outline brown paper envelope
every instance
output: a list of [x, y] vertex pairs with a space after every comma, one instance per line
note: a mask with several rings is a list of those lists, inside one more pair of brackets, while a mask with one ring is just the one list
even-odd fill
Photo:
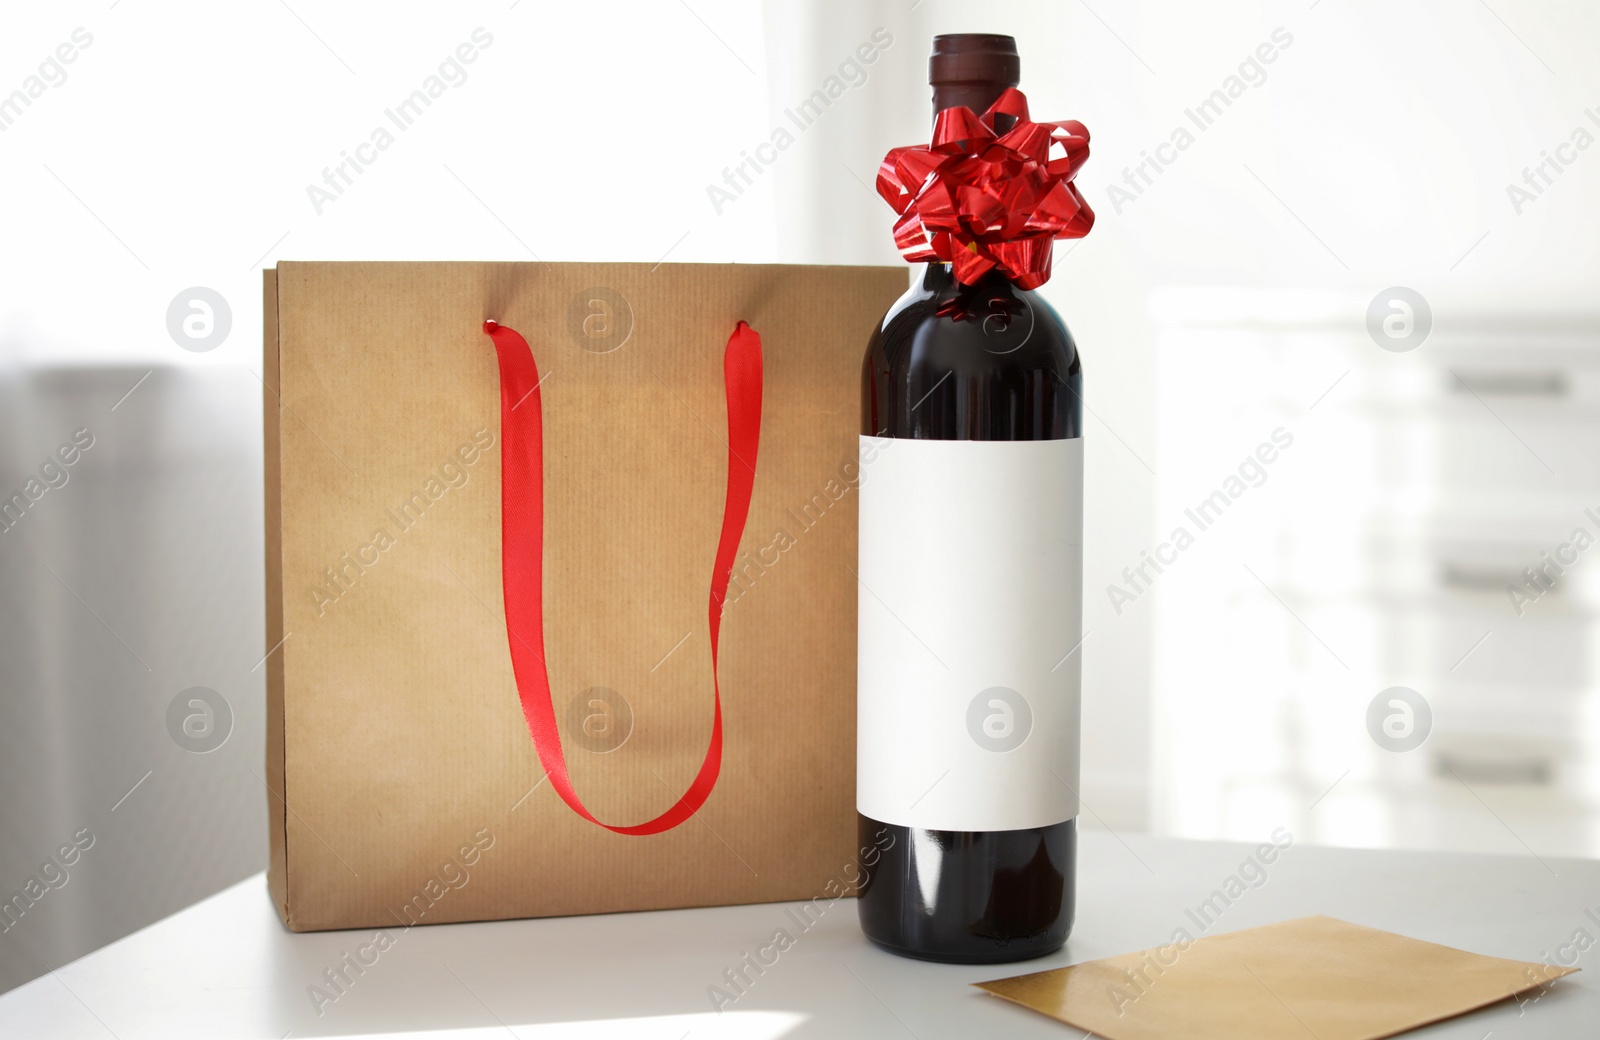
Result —
[[1110, 1040], [1237, 1040], [1240, 1036], [1258, 1040], [1376, 1040], [1488, 1005], [1577, 970], [1483, 956], [1321, 916], [1313, 916], [1045, 971], [974, 984], [985, 990]]

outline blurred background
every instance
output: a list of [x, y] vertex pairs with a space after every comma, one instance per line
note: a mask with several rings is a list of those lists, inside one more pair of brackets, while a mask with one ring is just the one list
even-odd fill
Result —
[[[1252, 841], [1282, 824], [1306, 843], [1600, 856], [1600, 703], [1595, 664], [1600, 435], [1600, 8], [1547, 0], [1427, 0], [903, 2], [418, 3], [68, 3], [7, 8], [0, 47], [0, 499], [26, 498], [0, 521], [0, 893], [17, 892], [65, 842], [93, 843], [27, 912], [0, 921], [0, 989], [8, 989], [265, 868], [260, 269], [284, 258], [896, 263], [887, 208], [870, 188], [884, 151], [928, 137], [927, 53], [936, 32], [989, 31], [1016, 35], [1034, 117], [1085, 121], [1094, 155], [1078, 181], [1100, 218], [1090, 238], [1058, 246], [1049, 296], [1085, 351], [1087, 402], [1083, 824], [1115, 830]], [[310, 191], [458, 46], [472, 39], [480, 49], [437, 100], [331, 200]], [[844, 90], [731, 202], [710, 191], [833, 75]], [[873, 63], [847, 65], [871, 41]]]

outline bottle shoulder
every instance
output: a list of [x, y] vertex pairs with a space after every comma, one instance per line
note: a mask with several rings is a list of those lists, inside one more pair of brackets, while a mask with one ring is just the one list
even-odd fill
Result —
[[868, 345], [867, 356], [897, 368], [905, 365], [941, 367], [965, 372], [1046, 371], [1065, 379], [1081, 367], [1076, 341], [1058, 311], [1037, 292], [1017, 289], [1009, 284], [996, 288], [981, 286], [960, 293], [931, 288], [919, 281], [895, 301], [874, 330]]
[[959, 286], [936, 264], [892, 306], [870, 337], [863, 366], [863, 432], [888, 436], [939, 439], [1026, 440], [1067, 438], [1081, 435], [1081, 364], [1075, 340], [1057, 311], [1035, 292], [1019, 289], [999, 276], [972, 286]]

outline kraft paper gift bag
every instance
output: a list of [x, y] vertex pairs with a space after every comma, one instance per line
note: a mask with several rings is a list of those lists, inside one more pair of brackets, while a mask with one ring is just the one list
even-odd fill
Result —
[[265, 383], [269, 888], [290, 929], [312, 930], [773, 901], [848, 894], [856, 879], [853, 765], [856, 458], [861, 351], [873, 325], [906, 285], [904, 269], [735, 265], [285, 262], [266, 274]]

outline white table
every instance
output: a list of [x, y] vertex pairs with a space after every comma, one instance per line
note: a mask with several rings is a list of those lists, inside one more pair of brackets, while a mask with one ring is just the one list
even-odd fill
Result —
[[[804, 935], [780, 904], [605, 916], [423, 927], [393, 933], [395, 944], [318, 1016], [309, 992], [327, 969], [372, 938], [369, 931], [291, 935], [279, 925], [260, 875], [0, 998], [0, 1037], [151, 1038], [414, 1037], [418, 1040], [533, 1038], [884, 1038], [1029, 1037], [1081, 1040], [1082, 1033], [973, 989], [967, 983], [1160, 945], [1243, 860], [1248, 846], [1083, 833], [1077, 925], [1065, 951], [1024, 965], [946, 966], [903, 960], [870, 947], [858, 930], [854, 901], [840, 900]], [[1296, 847], [1284, 851], [1261, 887], [1250, 890], [1219, 917], [1206, 935], [1318, 912], [1485, 954], [1530, 960], [1552, 955], [1581, 928], [1600, 941], [1600, 890], [1600, 861]], [[1536, 1003], [1522, 1007], [1511, 1001], [1407, 1035], [1465, 1040], [1600, 1037], [1599, 944], [1577, 960], [1583, 971], [1555, 983]], [[782, 927], [799, 940], [721, 1016], [713, 1011], [707, 987]]]

